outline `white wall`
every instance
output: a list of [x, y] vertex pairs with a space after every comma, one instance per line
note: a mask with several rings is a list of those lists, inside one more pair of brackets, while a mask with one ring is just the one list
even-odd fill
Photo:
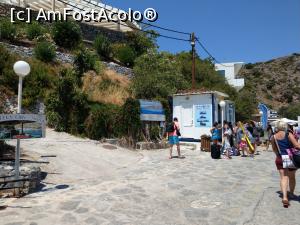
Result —
[[[195, 115], [196, 109], [196, 105], [210, 104], [211, 106], [212, 102], [212, 94], [200, 94], [198, 95], [194, 95], [174, 96], [173, 99], [173, 118], [176, 117], [178, 118], [181, 130], [182, 137], [185, 138], [189, 138], [200, 139], [200, 136], [204, 134], [210, 134], [210, 129], [214, 121], [211, 118], [211, 124], [210, 122], [209, 127], [196, 127]], [[215, 116], [217, 116], [217, 112], [215, 112]], [[217, 105], [218, 103], [219, 102], [214, 103]], [[212, 115], [213, 111], [212, 113], [211, 111], [211, 117]]]
[[243, 62], [238, 62], [234, 63], [229, 63], [215, 64], [215, 70], [217, 71], [224, 70], [225, 72], [225, 77], [230, 85], [234, 87], [238, 90], [242, 89], [244, 86], [244, 79], [240, 78], [241, 79], [236, 79], [236, 77], [244, 64]]

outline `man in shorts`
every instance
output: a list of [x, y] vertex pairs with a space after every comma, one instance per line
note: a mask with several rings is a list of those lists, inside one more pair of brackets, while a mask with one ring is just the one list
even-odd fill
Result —
[[173, 158], [172, 153], [173, 146], [175, 145], [177, 146], [178, 158], [185, 158], [181, 156], [180, 149], [179, 137], [178, 137], [180, 134], [180, 129], [178, 121], [179, 120], [175, 117], [172, 124], [174, 127], [174, 128], [172, 132], [168, 132], [168, 138], [170, 146], [170, 154], [169, 159], [171, 159]]

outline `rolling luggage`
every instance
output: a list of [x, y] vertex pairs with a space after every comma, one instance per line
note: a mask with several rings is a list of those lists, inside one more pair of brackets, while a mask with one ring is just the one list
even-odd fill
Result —
[[214, 159], [220, 159], [221, 155], [221, 151], [220, 146], [221, 145], [213, 144], [211, 146], [211, 157]]

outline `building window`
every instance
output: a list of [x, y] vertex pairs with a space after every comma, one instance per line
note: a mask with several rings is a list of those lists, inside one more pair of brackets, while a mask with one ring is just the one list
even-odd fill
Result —
[[224, 78], [225, 76], [225, 70], [218, 70], [217, 73], [218, 71], [219, 75], [223, 76]]

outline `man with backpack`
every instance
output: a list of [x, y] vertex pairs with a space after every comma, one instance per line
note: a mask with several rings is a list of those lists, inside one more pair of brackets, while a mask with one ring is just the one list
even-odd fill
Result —
[[181, 156], [180, 150], [179, 137], [180, 135], [181, 137], [179, 123], [178, 124], [178, 120], [175, 116], [172, 123], [168, 125], [166, 130], [168, 135], [168, 139], [170, 146], [170, 154], [169, 159], [171, 159], [173, 158], [172, 153], [173, 146], [175, 145], [177, 146], [178, 158], [185, 158]]

